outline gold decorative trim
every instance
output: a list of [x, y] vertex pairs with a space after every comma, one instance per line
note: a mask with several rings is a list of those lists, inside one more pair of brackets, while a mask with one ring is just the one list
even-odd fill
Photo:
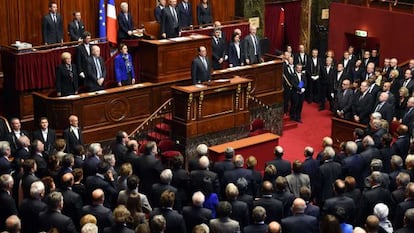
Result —
[[191, 107], [193, 99], [193, 95], [194, 94], [190, 93], [188, 98], [187, 109], [187, 120], [189, 120], [191, 116]]
[[204, 92], [202, 91], [201, 90], [199, 99], [199, 103], [198, 110], [200, 119], [202, 115], [202, 105], [204, 97]]

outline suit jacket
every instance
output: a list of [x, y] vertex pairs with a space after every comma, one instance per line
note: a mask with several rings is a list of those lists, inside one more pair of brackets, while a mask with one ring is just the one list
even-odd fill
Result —
[[0, 191], [0, 204], [1, 208], [0, 215], [0, 230], [5, 230], [5, 222], [8, 217], [12, 215], [17, 215], [18, 213], [17, 207], [16, 206], [15, 201], [10, 194], [6, 191], [2, 189]]
[[237, 53], [236, 46], [234, 42], [230, 42], [228, 48], [228, 62], [234, 66], [232, 67], [239, 66], [244, 62], [243, 59], [244, 55], [243, 53], [243, 49], [241, 44], [239, 41], [239, 56]]
[[294, 56], [294, 62], [295, 66], [297, 64], [301, 64], [303, 66], [303, 70], [306, 71], [310, 61], [309, 60], [309, 55], [305, 53], [303, 56], [303, 59], [300, 53], [295, 53]]
[[107, 228], [103, 229], [103, 233], [134, 233], [134, 230], [130, 229], [126, 226], [122, 224], [115, 224], [110, 227], [105, 227]]
[[366, 124], [369, 122], [369, 118], [371, 113], [372, 107], [374, 103], [372, 96], [367, 92], [364, 96], [362, 92], [358, 92], [358, 93], [354, 95], [354, 101], [352, 109], [353, 113], [353, 115], [355, 115], [359, 116], [361, 125], [362, 124]]
[[295, 214], [295, 215], [285, 218], [281, 220], [281, 226], [283, 230], [284, 233], [317, 233], [318, 231], [318, 223], [316, 218], [315, 217], [304, 214]]
[[342, 89], [342, 85], [343, 79], [344, 81], [347, 77], [347, 74], [343, 71], [341, 72], [343, 73], [341, 73], [336, 70], [335, 69], [334, 80], [334, 92], [335, 94]]
[[244, 233], [263, 233], [268, 232], [268, 226], [267, 224], [255, 223], [244, 227], [243, 230]]
[[393, 224], [394, 229], [398, 229], [404, 226], [404, 217], [406, 210], [411, 209], [409, 208], [414, 208], [414, 200], [411, 198], [408, 199], [400, 203], [396, 206]]
[[266, 216], [265, 223], [270, 223], [271, 221], [275, 221], [280, 222], [280, 221], [284, 215], [284, 211], [283, 203], [279, 200], [275, 199], [270, 195], [266, 195], [254, 201], [253, 205], [254, 207], [258, 206], [262, 206], [266, 211]]
[[[132, 160], [126, 159], [126, 157], [125, 156], [128, 151], [128, 148], [124, 145], [120, 143], [116, 143], [112, 145], [112, 153], [114, 154], [116, 161], [116, 166], [119, 167], [124, 163], [126, 162], [130, 162], [132, 166]], [[137, 157], [134, 152], [133, 155], [135, 159]]]
[[182, 213], [186, 226], [187, 232], [192, 232], [192, 229], [197, 225], [204, 223], [204, 224], [208, 224], [212, 216], [211, 210], [206, 208], [195, 206], [185, 206], [183, 209]]
[[[414, 90], [414, 81], [411, 77], [405, 87], [409, 90], [409, 96], [411, 96]], [[405, 81], [405, 79], [402, 79], [400, 82], [400, 86], [402, 87]]]
[[163, 215], [166, 220], [166, 228], [165, 233], [175, 233], [179, 232], [182, 233], [186, 233], [186, 227], [183, 216], [176, 211], [171, 209], [161, 208], [156, 208], [155, 210], [150, 213], [150, 218], [148, 219], [152, 219], [155, 215]]
[[158, 207], [160, 207], [160, 198], [162, 193], [167, 190], [174, 192], [175, 196], [174, 205], [179, 204], [177, 203], [181, 201], [178, 200], [177, 191], [178, 190], [174, 187], [168, 184], [154, 183], [152, 186], [151, 192], [149, 196], [151, 200], [151, 206], [155, 208]]
[[116, 187], [114, 182], [111, 182], [107, 181], [96, 175], [92, 176], [90, 176], [86, 178], [85, 184], [87, 191], [88, 194], [92, 194], [94, 190], [99, 188], [103, 190], [105, 195], [104, 206], [108, 208], [114, 208], [116, 204], [117, 200], [118, 193], [115, 187]]
[[211, 7], [209, 4], [207, 8], [204, 8], [204, 7], [201, 3], [197, 5], [197, 21], [199, 25], [212, 23], [212, 18]]
[[335, 215], [336, 213], [336, 207], [340, 207], [344, 208], [348, 217], [349, 218], [344, 220], [347, 222], [353, 222], [355, 215], [356, 210], [356, 206], [353, 199], [349, 197], [342, 195], [338, 196], [337, 196], [327, 199], [324, 204], [322, 210], [323, 211], [323, 215], [332, 214], [330, 215]]
[[13, 170], [11, 164], [11, 163], [6, 157], [2, 156], [0, 158], [0, 175], [7, 174], [11, 174], [11, 173]]
[[226, 218], [218, 218], [210, 220], [210, 229], [212, 233], [225, 233], [236, 232], [240, 232], [240, 227], [239, 222], [236, 221], [228, 217], [224, 217]]
[[134, 30], [134, 25], [132, 17], [130, 13], [127, 13], [127, 19], [124, 13], [120, 12], [117, 17], [118, 27], [118, 35], [117, 33], [118, 42], [119, 44], [122, 40], [127, 39], [132, 37], [129, 34], [128, 36], [128, 31], [130, 31]]
[[407, 108], [401, 115], [402, 124], [404, 124], [408, 126], [409, 130], [410, 133], [414, 127], [414, 107], [410, 107], [412, 108]]
[[48, 169], [48, 165], [46, 160], [43, 154], [39, 154], [35, 153], [36, 154], [32, 154], [32, 155], [30, 158], [35, 160], [37, 165], [37, 170], [35, 173], [36, 176], [40, 178], [42, 178], [48, 175], [49, 175]]
[[[381, 113], [382, 119], [386, 119], [390, 124], [394, 116], [394, 105], [391, 104], [387, 102], [384, 102], [381, 107], [376, 111], [380, 113]], [[380, 103], [376, 103], [378, 104], [374, 106], [373, 111], [375, 111], [377, 106]]]
[[362, 82], [363, 78], [363, 73], [364, 71], [362, 67], [357, 68], [355, 67], [351, 70], [350, 75], [351, 76], [353, 81], [357, 80], [361, 80]]
[[214, 172], [207, 170], [192, 170], [190, 174], [190, 181], [192, 192], [192, 193], [196, 191], [203, 190], [204, 181], [203, 180], [207, 177], [211, 180], [213, 188], [213, 193], [219, 193], [220, 188], [220, 184], [218, 175]]
[[98, 58], [99, 64], [101, 68], [101, 77], [99, 77], [98, 76], [97, 70], [93, 56], [92, 56], [88, 58], [88, 69], [86, 77], [84, 82], [85, 86], [89, 88], [89, 91], [93, 91], [102, 90], [104, 86], [100, 86], [96, 81], [100, 78], [104, 78], [105, 80], [106, 74], [106, 70], [105, 63], [101, 57]]
[[112, 213], [111, 209], [107, 208], [102, 205], [87, 205], [82, 207], [82, 216], [83, 216], [87, 214], [91, 214], [96, 217], [97, 221], [97, 225], [99, 229], [103, 229], [112, 225], [113, 225], [113, 220]]
[[216, 38], [214, 35], [212, 38], [212, 61], [213, 69], [217, 70], [223, 68], [223, 63], [220, 64], [219, 61], [222, 58], [224, 59], [226, 51], [226, 45], [224, 39], [220, 38], [216, 39]]
[[249, 59], [250, 63], [248, 64], [253, 64], [258, 63], [261, 61], [257, 59], [259, 59], [262, 57], [260, 43], [260, 39], [257, 34], [256, 37], [256, 43], [253, 38], [255, 38], [250, 34], [244, 38], [243, 43], [244, 59], [244, 63], [247, 64], [246, 60]]
[[191, 67], [191, 76], [194, 84], [205, 82], [210, 80], [211, 78], [211, 72], [210, 74], [211, 67], [211, 63], [207, 57], [205, 57], [207, 64], [207, 70], [200, 57], [201, 56], [197, 56], [197, 57], [193, 59]]
[[69, 217], [74, 221], [75, 225], [75, 226], [79, 227], [79, 221], [82, 216], [81, 215], [82, 208], [83, 204], [82, 197], [77, 193], [65, 186], [59, 188], [59, 190], [62, 194], [64, 199], [64, 205], [62, 211], [63, 214]]
[[76, 233], [75, 225], [74, 224], [72, 220], [68, 217], [55, 210], [48, 210], [44, 212], [43, 212], [39, 215], [39, 219], [40, 231], [47, 231], [51, 229], [51, 228], [55, 228], [61, 233]]
[[61, 43], [63, 40], [63, 22], [62, 18], [60, 14], [56, 13], [56, 23], [54, 22], [50, 13], [49, 13], [42, 18], [42, 27], [43, 41], [48, 44]]
[[129, 54], [125, 55], [128, 60], [130, 68], [130, 71], [128, 72], [126, 64], [126, 60], [124, 58], [122, 54], [118, 54], [115, 58], [114, 66], [115, 72], [116, 82], [119, 82], [124, 81], [129, 79], [129, 75], [131, 78], [131, 79], [135, 79], [135, 73], [132, 60], [132, 56]]
[[350, 120], [352, 119], [352, 106], [354, 98], [353, 96], [354, 94], [352, 90], [351, 89], [349, 89], [345, 91], [343, 90], [339, 90], [337, 96], [337, 110], [342, 111], [343, 111], [345, 119]]
[[320, 81], [321, 85], [324, 85], [328, 87], [328, 90], [331, 94], [334, 90], [334, 82], [336, 78], [336, 69], [331, 65], [329, 70], [329, 74], [327, 71], [327, 67], [325, 66], [321, 67], [320, 76]]
[[89, 176], [95, 175], [97, 171], [97, 167], [100, 162], [100, 160], [97, 156], [93, 155], [95, 156], [90, 156], [85, 159], [83, 163], [83, 167], [84, 175], [85, 178]]
[[353, 154], [355, 155], [350, 155], [343, 160], [342, 163], [342, 172], [344, 177], [348, 176], [352, 176], [355, 178], [356, 182], [356, 188], [362, 188], [364, 187], [364, 183], [363, 178], [364, 180], [363, 171], [365, 166], [365, 162], [362, 157], [358, 154]]
[[[353, 68], [354, 68], [355, 61], [351, 59], [348, 59], [347, 63], [345, 65], [345, 60], [344, 58], [340, 61], [341, 65], [342, 63], [344, 67], [344, 73], [350, 74], [351, 73]], [[353, 81], [352, 79], [351, 81]]]
[[320, 71], [322, 64], [322, 60], [320, 58], [316, 58], [316, 65], [314, 62], [312, 57], [310, 57], [309, 60], [308, 64], [307, 73], [312, 76], [318, 76], [320, 75]]
[[63, 133], [63, 136], [66, 142], [66, 152], [74, 154], [76, 146], [81, 145], [83, 145], [83, 139], [81, 130], [78, 127], [78, 132], [79, 138], [76, 137], [76, 136], [70, 127], [66, 129], [65, 129]]
[[68, 28], [69, 36], [71, 41], [79, 41], [79, 39], [81, 39], [85, 31], [85, 27], [83, 22], [82, 21], [78, 21], [78, 25], [77, 27], [76, 23], [74, 19], [73, 21], [69, 23]]
[[222, 188], [223, 186], [223, 190], [224, 190], [228, 183], [233, 183], [235, 184], [239, 178], [243, 177], [244, 178], [249, 182], [249, 186], [250, 188], [253, 184], [251, 183], [253, 182], [252, 171], [248, 169], [244, 168], [233, 168], [235, 169], [225, 171], [223, 177], [223, 183], [221, 183]]
[[142, 155], [136, 159], [134, 164], [133, 165], [133, 169], [135, 174], [137, 174], [140, 179], [139, 188], [140, 192], [145, 193], [143, 194], [149, 195], [151, 192], [152, 185], [159, 182], [159, 176], [162, 170], [164, 169], [162, 164], [160, 160], [159, 160], [153, 155]]
[[237, 200], [233, 200], [230, 202], [232, 206], [232, 211], [230, 215], [230, 218], [239, 222], [241, 228], [243, 228], [249, 224], [250, 217], [248, 205], [245, 202]]
[[44, 148], [47, 153], [48, 151], [48, 155], [50, 155], [53, 153], [55, 146], [56, 137], [56, 133], [55, 130], [48, 128], [48, 131], [46, 141], [45, 140], [43, 136], [42, 131], [41, 129], [38, 129], [33, 132], [33, 140], [38, 139], [36, 140], [40, 140], [44, 145]]
[[154, 16], [156, 21], [160, 23], [161, 23], [161, 13], [163, 9], [162, 10], [160, 5], [159, 5], [155, 7], [154, 12]]
[[383, 203], [387, 205], [390, 211], [390, 213], [393, 213], [393, 209], [394, 209], [392, 205], [393, 204], [391, 194], [388, 189], [386, 189], [380, 186], [376, 186], [372, 188], [363, 192], [361, 197], [360, 202], [358, 205], [359, 209], [359, 214], [357, 220], [361, 221], [358, 223], [363, 223], [367, 217], [369, 215], [373, 213], [374, 206], [378, 203]]
[[169, 6], [166, 6], [161, 12], [161, 25], [160, 34], [166, 33], [166, 38], [171, 38], [178, 37], [179, 33], [179, 22], [178, 13], [176, 9], [177, 19], [175, 17], [172, 13]]
[[[83, 43], [76, 47], [76, 65], [78, 73], [79, 75], [82, 71], [86, 77], [88, 70], [88, 59], [90, 56], [91, 48], [90, 44], [87, 44], [87, 45]], [[89, 49], [89, 54], [86, 48], [87, 46]]]
[[182, 2], [177, 6], [177, 10], [179, 21], [179, 25], [182, 29], [182, 27], [187, 27], [193, 24], [192, 21], [193, 21], [192, 10], [192, 6], [190, 2], [187, 3], [187, 11], [184, 7], [184, 2]]
[[400, 155], [404, 162], [409, 150], [410, 141], [409, 143], [409, 137], [405, 135], [402, 136], [399, 136], [396, 141], [392, 144], [391, 150], [393, 151], [393, 154]]
[[61, 93], [62, 96], [72, 95], [76, 93], [78, 89], [78, 71], [76, 65], [72, 64], [71, 64], [69, 68], [68, 68], [66, 64], [60, 64], [57, 69], [56, 72], [56, 89], [57, 93]]
[[285, 160], [281, 158], [277, 158], [275, 159], [270, 161], [266, 163], [266, 165], [273, 164], [277, 169], [276, 177], [280, 176], [284, 176], [284, 177], [290, 174], [291, 172], [291, 163], [287, 160]]
[[310, 185], [310, 180], [308, 175], [307, 174], [299, 173], [294, 173], [287, 175], [286, 178], [290, 192], [294, 194], [297, 197], [299, 197], [300, 188], [304, 186], [304, 187], [311, 188]]
[[[8, 140], [10, 144], [12, 154], [18, 149], [21, 147], [20, 142], [19, 144], [18, 139], [16, 135], [13, 130], [8, 134]], [[23, 130], [20, 130], [20, 135], [23, 136], [23, 135], [29, 137], [30, 139], [30, 136], [28, 132]]]
[[336, 181], [334, 180], [341, 178], [342, 172], [342, 168], [340, 164], [336, 162], [332, 161], [325, 161], [319, 168], [319, 174], [320, 188], [318, 193], [319, 195], [318, 199], [319, 201], [323, 201], [333, 196], [332, 184]]
[[22, 202], [19, 207], [19, 216], [21, 220], [22, 229], [22, 233], [38, 233], [39, 231], [39, 227], [38, 223], [39, 219], [39, 213], [43, 212], [47, 210], [47, 205], [42, 201], [38, 199], [27, 198], [22, 201]]

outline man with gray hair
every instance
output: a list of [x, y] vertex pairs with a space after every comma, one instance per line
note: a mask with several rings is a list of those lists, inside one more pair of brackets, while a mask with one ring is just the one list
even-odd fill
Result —
[[317, 193], [317, 203], [322, 204], [324, 200], [333, 197], [332, 185], [337, 179], [341, 178], [342, 174], [342, 167], [339, 163], [334, 161], [335, 151], [331, 146], [326, 146], [323, 151], [323, 164], [319, 168], [320, 189]]
[[84, 225], [81, 229], [81, 233], [98, 233], [98, 228], [96, 224], [90, 223], [88, 223]]
[[248, 193], [251, 194], [253, 193], [253, 183], [252, 170], [244, 168], [244, 159], [242, 155], [238, 154], [233, 159], [234, 169], [225, 171], [224, 174], [222, 181], [221, 180], [222, 190], [226, 189], [227, 184], [232, 183], [236, 183], [238, 178], [244, 177], [248, 182]]
[[170, 184], [172, 180], [173, 176], [172, 171], [169, 169], [165, 169], [161, 172], [160, 177], [160, 183], [156, 183], [152, 185], [151, 192], [149, 196], [150, 198], [151, 204], [154, 208], [159, 207], [160, 207], [160, 198], [162, 193], [167, 190], [173, 191], [175, 195], [174, 206], [176, 210], [180, 210], [182, 209], [181, 202], [178, 197], [177, 194], [177, 188], [176, 188], [171, 185]]
[[[370, 166], [371, 172], [376, 171], [380, 172], [382, 177], [382, 181], [381, 184], [383, 187], [388, 189], [390, 184], [389, 175], [386, 173], [382, 172], [383, 168], [383, 164], [381, 160], [379, 159], [375, 159], [375, 158], [371, 160]], [[371, 186], [369, 186], [370, 184], [369, 177], [366, 177], [365, 180], [365, 188], [369, 188]]]
[[323, 148], [317, 155], [316, 160], [321, 161], [323, 161], [324, 155], [324, 149], [327, 147], [332, 147], [333, 145], [333, 139], [330, 137], [327, 136], [322, 139], [322, 148]]
[[249, 220], [249, 209], [247, 203], [238, 200], [239, 191], [237, 187], [237, 186], [232, 183], [230, 183], [226, 186], [225, 191], [225, 195], [230, 203], [232, 207], [232, 212], [230, 215], [231, 219], [235, 220], [239, 222], [241, 228], [245, 227], [248, 224]]
[[266, 214], [266, 210], [261, 206], [256, 206], [252, 211], [252, 217], [253, 223], [249, 225], [244, 227], [243, 230], [244, 233], [267, 232], [268, 228], [269, 227], [265, 224]]
[[192, 205], [190, 206], [185, 206], [183, 209], [183, 213], [182, 213], [186, 226], [187, 232], [192, 232], [192, 229], [197, 225], [204, 223], [204, 224], [208, 224], [210, 219], [212, 218], [212, 213], [210, 209], [204, 208], [203, 207], [203, 203], [204, 205], [205, 198], [204, 194], [200, 191], [198, 191], [193, 194], [192, 199]]
[[284, 153], [284, 149], [280, 146], [276, 146], [273, 151], [275, 156], [275, 159], [267, 162], [266, 165], [273, 164], [276, 168], [277, 170], [276, 177], [281, 176], [286, 176], [290, 174], [291, 172], [291, 164], [289, 161], [282, 158]]
[[223, 180], [224, 173], [227, 171], [232, 170], [235, 168], [234, 164], [232, 160], [235, 152], [233, 148], [229, 147], [227, 147], [224, 153], [225, 159], [222, 161], [215, 162], [212, 170], [216, 173], [218, 174], [220, 182], [224, 181]]
[[378, 149], [378, 148], [375, 147], [375, 143], [372, 137], [368, 135], [363, 138], [362, 142], [364, 149], [360, 154], [364, 164], [364, 168], [362, 172], [363, 177], [365, 177], [369, 176], [371, 172], [370, 167], [371, 160], [376, 157], [380, 153]]
[[356, 153], [358, 149], [357, 143], [353, 141], [347, 141], [345, 144], [345, 150], [346, 158], [343, 159], [342, 164], [343, 175], [344, 177], [349, 176], [351, 176], [355, 178], [357, 188], [363, 188], [364, 186], [364, 177], [362, 176], [362, 172], [364, 168], [364, 162], [360, 155]]
[[11, 175], [7, 174], [4, 174], [0, 176], [0, 204], [1, 208], [0, 215], [0, 230], [3, 230], [5, 227], [5, 222], [8, 217], [12, 215], [17, 215], [18, 213], [15, 201], [11, 195], [11, 193], [13, 189], [14, 181]]
[[396, 182], [397, 188], [392, 193], [392, 197], [394, 201], [395, 204], [398, 204], [404, 201], [405, 199], [405, 190], [407, 185], [410, 181], [410, 176], [408, 173], [404, 172], [399, 172], [396, 178]]
[[153, 219], [150, 219], [150, 224], [151, 233], [164, 233], [164, 232], [166, 229], [166, 220], [163, 215], [156, 215], [151, 218]]
[[102, 153], [102, 148], [100, 144], [98, 143], [93, 143], [89, 145], [89, 156], [84, 160], [83, 167], [84, 175], [85, 179], [89, 176], [94, 175], [96, 174], [98, 165], [101, 161]]
[[318, 232], [318, 223], [316, 218], [315, 217], [304, 214], [304, 212], [306, 208], [306, 204], [304, 200], [300, 198], [296, 198], [293, 203], [292, 208], [292, 216], [285, 218], [284, 217], [281, 221], [282, 228], [284, 233], [294, 233], [298, 232], [305, 233], [314, 233]]
[[196, 148], [195, 155], [190, 158], [188, 162], [188, 168], [189, 172], [190, 172], [199, 168], [199, 159], [203, 156], [208, 156], [208, 146], [205, 144], [199, 144]]
[[53, 228], [57, 229], [59, 233], [75, 233], [77, 232], [74, 225], [72, 220], [68, 217], [62, 214], [61, 212], [63, 208], [64, 202], [62, 194], [59, 192], [51, 192], [46, 199], [47, 207], [48, 205], [48, 210], [39, 214], [39, 221], [40, 231], [48, 231]]
[[38, 223], [39, 213], [46, 211], [47, 207], [46, 203], [41, 200], [44, 198], [45, 191], [45, 187], [42, 181], [38, 180], [39, 181], [35, 181], [31, 184], [30, 191], [30, 197], [23, 200], [19, 207], [21, 221], [22, 223], [22, 233], [39, 232]]
[[11, 155], [11, 150], [10, 143], [6, 141], [0, 141], [0, 175], [6, 174], [10, 174], [13, 171], [11, 165], [9, 158]]
[[406, 199], [402, 202], [397, 205], [395, 209], [394, 221], [393, 222], [394, 229], [398, 229], [402, 227], [404, 222], [404, 213], [409, 209], [414, 208], [414, 182], [411, 182], [407, 184], [405, 191], [405, 195]]
[[[311, 190], [316, 190], [317, 184], [319, 183], [318, 180], [318, 169], [320, 164], [319, 161], [314, 159], [313, 156], [314, 152], [314, 148], [310, 146], [306, 146], [304, 149], [304, 153], [305, 159], [303, 163], [303, 173], [308, 175], [310, 179], [311, 186]], [[312, 193], [312, 200], [314, 196], [315, 195], [313, 191]]]
[[5, 222], [5, 228], [6, 232], [11, 233], [20, 233], [21, 229], [21, 222], [18, 216], [16, 215], [12, 215], [8, 217]]
[[205, 178], [207, 178], [211, 181], [213, 188], [212, 192], [217, 193], [219, 193], [220, 187], [220, 183], [218, 177], [218, 176], [215, 172], [209, 171], [209, 164], [210, 164], [209, 160], [207, 156], [202, 156], [199, 160], [199, 169], [190, 172], [190, 181], [191, 189], [193, 192], [202, 190], [206, 190], [203, 186]]

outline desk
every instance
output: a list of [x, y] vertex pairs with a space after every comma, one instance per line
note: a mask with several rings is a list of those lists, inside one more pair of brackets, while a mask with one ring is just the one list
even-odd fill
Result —
[[197, 49], [201, 46], [206, 46], [209, 55], [211, 52], [211, 37], [202, 35], [193, 35], [193, 36], [156, 40], [141, 40], [139, 45], [140, 49], [142, 79], [140, 80], [151, 82], [159, 82], [175, 80], [189, 79], [191, 75], [191, 65], [192, 61], [198, 54]]
[[[225, 21], [223, 24], [221, 28], [222, 32], [224, 32], [226, 38], [224, 39], [228, 42], [231, 41], [234, 30], [234, 29], [239, 28], [242, 32], [241, 39], [242, 39], [247, 35], [249, 34], [249, 22], [247, 21], [245, 22], [236, 23], [230, 24], [225, 24]], [[189, 36], [193, 34], [200, 34], [208, 36], [212, 36], [213, 34], [213, 29], [212, 25], [207, 27], [190, 30], [185, 30], [181, 32], [181, 36]]]
[[264, 170], [264, 166], [266, 162], [271, 160], [275, 157], [272, 152], [274, 148], [278, 143], [279, 136], [271, 133], [262, 134], [222, 144], [209, 147], [209, 152], [210, 158], [214, 161], [220, 161], [224, 159], [224, 153], [227, 147], [231, 147], [235, 150], [235, 154], [241, 154], [246, 160], [248, 156], [255, 156], [258, 162], [256, 168], [256, 169], [260, 171]]
[[354, 129], [357, 128], [365, 129], [367, 125], [360, 124], [355, 122], [342, 119], [334, 117], [332, 117], [331, 136], [333, 140], [334, 146], [335, 148], [339, 148], [341, 142], [349, 141], [353, 141], [354, 140], [353, 133]]

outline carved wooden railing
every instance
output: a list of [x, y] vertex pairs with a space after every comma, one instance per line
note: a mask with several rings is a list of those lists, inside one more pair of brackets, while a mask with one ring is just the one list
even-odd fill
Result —
[[173, 98], [171, 98], [166, 101], [159, 107], [145, 120], [134, 130], [129, 134], [129, 137], [134, 138], [139, 142], [145, 141], [147, 138], [147, 134], [155, 129], [156, 124], [161, 123], [164, 118], [168, 116], [171, 116], [172, 110], [172, 104]]

